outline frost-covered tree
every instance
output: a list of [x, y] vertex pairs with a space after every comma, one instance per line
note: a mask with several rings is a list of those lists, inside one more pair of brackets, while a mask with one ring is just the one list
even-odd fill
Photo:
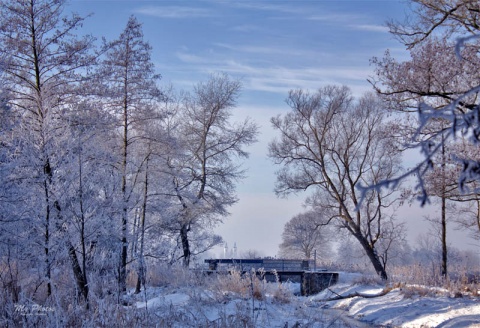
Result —
[[176, 212], [175, 193], [172, 182], [176, 172], [171, 163], [177, 163], [182, 156], [182, 148], [179, 139], [181, 135], [179, 129], [179, 123], [176, 116], [180, 109], [179, 101], [173, 90], [165, 90], [164, 100], [160, 105], [161, 118], [142, 123], [143, 136], [140, 143], [134, 149], [133, 157], [137, 158], [138, 168], [136, 176], [138, 199], [137, 205], [134, 210], [133, 220], [131, 249], [132, 253], [132, 259], [135, 259], [138, 276], [137, 283], [137, 292], [146, 273], [147, 258], [153, 258], [170, 263], [175, 262], [177, 247], [176, 233], [171, 232], [170, 223]]
[[[409, 50], [410, 59], [403, 61], [399, 61], [392, 57], [388, 49], [383, 58], [373, 58], [372, 63], [375, 67], [375, 75], [370, 81], [377, 92], [383, 96], [393, 110], [405, 112], [416, 112], [419, 103], [426, 103], [435, 108], [440, 108], [468, 91], [475, 86], [478, 78], [478, 69], [480, 65], [480, 60], [477, 56], [480, 44], [476, 42], [466, 45], [461, 52], [462, 58], [458, 57], [456, 51], [457, 42], [444, 37], [431, 37], [415, 47]], [[475, 96], [462, 99], [457, 110], [465, 112], [475, 104]]]
[[228, 213], [228, 208], [237, 202], [235, 191], [235, 183], [244, 177], [244, 172], [238, 160], [248, 156], [245, 147], [256, 141], [257, 126], [248, 118], [240, 122], [232, 121], [233, 110], [236, 105], [241, 86], [240, 82], [231, 78], [225, 74], [215, 74], [210, 77], [208, 81], [197, 84], [192, 93], [186, 95], [180, 111], [177, 116], [179, 128], [178, 135], [180, 156], [171, 159], [169, 165], [173, 176], [172, 180], [177, 210], [171, 217], [170, 227], [178, 233], [182, 250], [183, 265], [189, 266], [192, 253], [192, 236], [196, 235], [204, 245], [201, 249], [205, 250], [222, 241], [211, 233], [211, 229], [222, 221]]
[[7, 173], [2, 176], [2, 187], [9, 192], [5, 201], [14, 206], [9, 207], [8, 217], [16, 223], [10, 227], [9, 234], [13, 231], [17, 242], [22, 245], [21, 252], [30, 259], [42, 258], [43, 283], [46, 287], [47, 296], [52, 294], [52, 267], [59, 254], [67, 250], [78, 288], [86, 299], [87, 295], [75, 248], [69, 239], [59, 239], [64, 233], [63, 223], [66, 219], [61, 206], [62, 188], [62, 169], [65, 151], [60, 146], [65, 132], [69, 127], [67, 115], [69, 105], [77, 102], [87, 78], [84, 74], [89, 66], [96, 62], [91, 52], [94, 39], [89, 36], [78, 38], [73, 34], [85, 19], [76, 15], [68, 17], [63, 15], [64, 1], [56, 0], [31, 0], [29, 1], [0, 1], [0, 58], [4, 59], [2, 79], [4, 79], [8, 98], [9, 116], [15, 124], [3, 137], [9, 152], [9, 164], [3, 167]]
[[399, 155], [392, 143], [387, 128], [383, 104], [378, 98], [368, 94], [355, 102], [348, 87], [326, 86], [313, 93], [300, 90], [291, 91], [286, 101], [291, 109], [286, 115], [272, 118], [273, 127], [279, 132], [279, 137], [269, 144], [269, 155], [276, 164], [282, 166], [277, 173], [276, 194], [283, 195], [312, 189], [313, 195], [309, 201], [311, 206], [332, 213], [326, 222], [335, 222], [355, 237], [367, 255], [375, 270], [383, 279], [387, 279], [387, 273], [377, 251], [377, 244], [383, 237], [386, 222], [392, 213], [393, 191], [371, 190], [365, 193], [357, 188], [362, 185], [371, 185], [392, 177], [399, 172]]
[[117, 40], [107, 44], [107, 51], [98, 74], [103, 83], [99, 88], [102, 92], [102, 101], [105, 109], [115, 117], [112, 127], [117, 133], [117, 144], [114, 151], [119, 161], [114, 165], [118, 171], [120, 182], [118, 198], [118, 204], [121, 209], [118, 214], [118, 220], [120, 224], [120, 257], [118, 281], [120, 292], [126, 291], [126, 283], [129, 234], [129, 217], [133, 215], [132, 211], [139, 196], [135, 192], [135, 178], [138, 172], [139, 164], [133, 154], [133, 149], [146, 138], [144, 125], [151, 120], [159, 119], [161, 115], [158, 111], [158, 104], [162, 98], [162, 94], [157, 84], [160, 77], [155, 71], [151, 58], [151, 46], [144, 40], [141, 25], [133, 15], [128, 21], [126, 27]]
[[391, 32], [404, 44], [409, 48], [412, 48], [434, 36], [440, 33], [446, 33], [446, 35], [453, 37], [476, 34], [480, 31], [480, 27], [478, 23], [480, 16], [480, 5], [477, 1], [467, 0], [460, 0], [456, 1], [450, 0], [444, 0], [440, 1], [434, 0], [410, 0], [411, 9], [411, 13], [404, 22], [399, 22], [391, 20], [388, 24]]
[[63, 140], [59, 145], [64, 149], [61, 186], [62, 194], [60, 205], [66, 219], [63, 223], [63, 233], [59, 238], [72, 246], [68, 249], [69, 254], [75, 253], [78, 259], [78, 268], [79, 276], [75, 277], [78, 285], [82, 282], [84, 296], [87, 300], [93, 275], [103, 268], [94, 264], [95, 254], [110, 250], [111, 240], [108, 240], [114, 231], [108, 219], [112, 207], [111, 198], [114, 181], [112, 177], [112, 158], [110, 150], [113, 146], [108, 132], [108, 120], [101, 108], [97, 107], [90, 103], [85, 102], [71, 106], [68, 116], [70, 124], [69, 129], [64, 131]]
[[[480, 149], [477, 145], [470, 142], [464, 138], [458, 138], [452, 142], [451, 140], [445, 141], [445, 145], [448, 155], [444, 169], [445, 176], [443, 181], [446, 187], [446, 197], [449, 201], [447, 209], [452, 220], [460, 226], [460, 228], [465, 229], [471, 233], [472, 237], [478, 239], [480, 235], [480, 196], [478, 195], [479, 185], [478, 179], [470, 179], [465, 185], [471, 192], [462, 191], [458, 186], [458, 177], [462, 174], [463, 166], [463, 162], [480, 162]], [[439, 174], [440, 168], [434, 166], [428, 174], [433, 177], [427, 179], [428, 183], [426, 185], [427, 190], [438, 190], [438, 184], [442, 182], [441, 175]], [[428, 193], [433, 195], [433, 192]]]
[[325, 217], [320, 213], [311, 211], [296, 215], [285, 224], [282, 236], [282, 242], [280, 245], [279, 255], [284, 258], [312, 259], [315, 252], [319, 259], [324, 258], [330, 255], [331, 251], [330, 243], [332, 239], [331, 232], [325, 221]]
[[[400, 40], [410, 51], [411, 60], [399, 63], [387, 53], [383, 59], [374, 58], [373, 62], [376, 67], [376, 77], [371, 81], [379, 94], [383, 95], [390, 102], [391, 108], [400, 109], [409, 108], [418, 114], [418, 124], [413, 127], [413, 143], [417, 142], [426, 159], [415, 170], [420, 180], [419, 187], [423, 186], [423, 176], [430, 166], [431, 157], [443, 151], [444, 142], [468, 140], [476, 142], [478, 133], [474, 118], [478, 109], [478, 85], [480, 61], [478, 54], [480, 43], [477, 35], [480, 30], [476, 22], [479, 14], [479, 4], [475, 1], [466, 0], [452, 1], [412, 0], [412, 15], [403, 22], [389, 21], [390, 32]], [[459, 182], [461, 186], [469, 183], [471, 177], [461, 174]], [[467, 161], [459, 161], [471, 173], [468, 159]], [[432, 124], [437, 125], [441, 121], [441, 129], [431, 129]], [[423, 139], [417, 138], [426, 132], [429, 138]]]
[[[133, 213], [133, 222], [131, 230], [130, 249], [132, 253], [131, 257], [137, 272], [136, 292], [139, 293], [146, 282], [148, 256], [158, 259], [163, 258], [163, 254], [170, 253], [175, 246], [171, 245], [166, 246], [164, 237], [170, 238], [168, 229], [164, 223], [170, 220], [171, 200], [171, 174], [168, 164], [169, 158], [176, 158], [178, 151], [176, 147], [176, 127], [169, 126], [169, 114], [162, 119], [149, 120], [143, 127], [144, 136], [141, 143], [137, 144], [132, 154], [138, 164], [135, 178], [138, 197]], [[168, 101], [161, 107], [165, 112], [169, 111]]]
[[[461, 192], [458, 188], [459, 167], [466, 156], [458, 152], [459, 148], [453, 153], [454, 143], [463, 143], [462, 139], [469, 137], [468, 127], [464, 129], [456, 122], [463, 122], [462, 115], [471, 115], [478, 102], [478, 91], [474, 91], [478, 84], [480, 63], [478, 55], [480, 44], [475, 38], [459, 47], [456, 37], [478, 33], [478, 26], [474, 23], [478, 13], [478, 3], [470, 1], [439, 1], [422, 0], [412, 1], [414, 17], [403, 23], [389, 22], [390, 31], [409, 49], [411, 58], [400, 63], [391, 57], [388, 51], [382, 59], [373, 58], [372, 62], [376, 67], [376, 75], [371, 81], [375, 89], [389, 104], [390, 109], [406, 113], [419, 111], [418, 121], [412, 116], [408, 116], [398, 130], [402, 132], [406, 148], [419, 148], [427, 157], [413, 171], [419, 180], [416, 188], [421, 194], [422, 204], [434, 196], [439, 198], [441, 206], [441, 232], [443, 253], [441, 270], [443, 275], [447, 276], [447, 200], [464, 201], [477, 199], [476, 191], [465, 193], [466, 188]], [[441, 113], [447, 108], [449, 113], [445, 116]], [[472, 180], [464, 184], [472, 186]]]

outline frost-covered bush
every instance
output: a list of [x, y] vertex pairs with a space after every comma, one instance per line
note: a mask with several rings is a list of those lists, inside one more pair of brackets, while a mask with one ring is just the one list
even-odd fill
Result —
[[273, 300], [278, 303], [285, 304], [290, 303], [292, 299], [293, 295], [293, 293], [292, 288], [288, 285], [290, 285], [290, 283], [284, 284], [280, 282], [280, 280], [279, 276], [275, 270], [274, 273], [276, 282], [274, 283], [269, 283], [267, 287], [268, 292], [273, 296]]
[[204, 284], [205, 275], [200, 271], [191, 270], [181, 265], [172, 265], [162, 262], [151, 264], [148, 268], [146, 276], [147, 285], [154, 287], [167, 286], [176, 287], [192, 285], [200, 285]]
[[247, 298], [249, 293], [249, 282], [245, 278], [239, 270], [233, 270], [226, 274], [217, 274], [214, 278], [210, 280], [209, 288], [213, 293], [218, 302], [229, 298], [231, 294], [242, 297], [243, 298]]

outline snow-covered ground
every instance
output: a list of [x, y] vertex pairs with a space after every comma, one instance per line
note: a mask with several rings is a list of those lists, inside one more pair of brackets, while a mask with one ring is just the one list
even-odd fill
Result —
[[[337, 294], [344, 295], [352, 294], [356, 291], [362, 294], [377, 294], [383, 290], [374, 286], [339, 284], [311, 298], [311, 302], [318, 303], [320, 307], [343, 310], [352, 318], [377, 326], [398, 327], [480, 327], [480, 299], [467, 296], [455, 297], [445, 290], [427, 289], [414, 286], [409, 286], [394, 289], [384, 296], [369, 298], [355, 297], [336, 301], [326, 302], [321, 300], [332, 297]], [[428, 293], [422, 296], [418, 294]]]
[[197, 327], [338, 327], [480, 327], [480, 298], [472, 296], [467, 293], [454, 295], [443, 289], [418, 286], [404, 286], [393, 288], [387, 295], [371, 298], [355, 297], [333, 301], [324, 300], [340, 295], [347, 295], [357, 292], [363, 295], [374, 295], [380, 293], [385, 287], [373, 284], [358, 283], [358, 275], [341, 273], [339, 283], [317, 295], [306, 297], [295, 296], [290, 292], [298, 290], [298, 285], [293, 284], [279, 287], [275, 284], [264, 284], [263, 291], [265, 297], [258, 299], [226, 291], [221, 292], [198, 287], [180, 287], [176, 289], [170, 287], [156, 288], [149, 288], [146, 292], [134, 297], [133, 307], [155, 313], [159, 322], [152, 326]]

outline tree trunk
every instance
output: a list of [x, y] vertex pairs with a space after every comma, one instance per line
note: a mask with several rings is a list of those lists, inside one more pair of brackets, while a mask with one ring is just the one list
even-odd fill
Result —
[[135, 291], [135, 292], [133, 293], [138, 294], [142, 291], [141, 290], [142, 285], [145, 286], [145, 280], [146, 282], [145, 276], [146, 276], [143, 263], [143, 259], [139, 259], [139, 267], [137, 271], [137, 279]]
[[47, 294], [48, 298], [50, 296], [52, 292], [51, 283], [51, 267], [49, 251], [50, 236], [49, 235], [49, 207], [47, 204], [47, 209], [45, 226], [44, 241], [45, 266], [45, 277], [47, 280]]
[[442, 262], [441, 271], [442, 277], [446, 278], [448, 273], [447, 268], [447, 261], [448, 255], [447, 250], [446, 229], [446, 197], [444, 196], [442, 197], [441, 222], [441, 230], [442, 252]]
[[52, 293], [51, 282], [51, 270], [50, 253], [49, 255], [50, 249], [50, 217], [51, 213], [50, 202], [50, 198], [48, 186], [48, 179], [51, 179], [51, 170], [48, 158], [44, 166], [44, 175], [45, 173], [44, 187], [46, 207], [45, 220], [44, 245], [45, 263], [45, 277], [47, 280], [47, 294], [48, 298]]
[[183, 253], [183, 265], [188, 268], [190, 264], [191, 253], [190, 248], [188, 237], [188, 233], [189, 229], [187, 225], [185, 224], [181, 227], [180, 231]]
[[74, 246], [68, 241], [67, 241], [69, 257], [71, 262], [73, 271], [76, 281], [77, 286], [79, 293], [83, 296], [87, 309], [89, 309], [89, 305], [88, 298], [89, 288], [87, 282], [86, 277], [79, 263]]
[[354, 235], [361, 244], [372, 264], [373, 265], [376, 272], [381, 278], [381, 279], [385, 281], [388, 280], [388, 276], [384, 266], [383, 265], [374, 247], [370, 245], [368, 241], [360, 234], [356, 234]]
[[139, 224], [140, 234], [140, 244], [138, 269], [137, 274], [137, 282], [135, 292], [136, 294], [140, 293], [141, 287], [142, 285], [145, 286], [146, 276], [146, 272], [144, 256], [144, 243], [145, 227], [146, 213], [148, 194], [148, 161], [149, 159], [147, 155], [145, 170], [144, 199], [143, 197], [142, 212]]
[[128, 96], [127, 89], [128, 81], [127, 77], [128, 73], [126, 68], [124, 85], [123, 112], [123, 147], [122, 152], [122, 178], [121, 187], [123, 206], [121, 228], [122, 232], [121, 243], [121, 258], [118, 281], [120, 294], [126, 292], [126, 277], [127, 273], [126, 271], [128, 251], [127, 236], [127, 218], [128, 214], [127, 199], [127, 193], [126, 189], [127, 183], [127, 168], [128, 146], [128, 108], [129, 110], [128, 101]]
[[[85, 221], [86, 221], [85, 214], [83, 198], [83, 180], [82, 157], [82, 153], [80, 150], [78, 159], [79, 165], [79, 196], [80, 214], [81, 212], [80, 221], [80, 236], [82, 260], [82, 267], [79, 265], [75, 250], [72, 244], [68, 240], [69, 254], [71, 261], [73, 271], [76, 278], [77, 283], [77, 287], [83, 296], [85, 303], [86, 309], [89, 309], [89, 303], [88, 299], [89, 287], [88, 288], [86, 261], [87, 263], [86, 250]], [[58, 210], [60, 207], [58, 204]]]
[[442, 183], [441, 206], [441, 231], [442, 253], [442, 260], [441, 271], [442, 277], [447, 278], [447, 251], [446, 228], [446, 173], [445, 169], [446, 165], [445, 148], [445, 138], [443, 133], [442, 135]]
[[118, 281], [120, 294], [126, 292], [126, 278], [127, 272], [126, 274], [127, 258], [128, 253], [127, 234], [127, 219], [126, 217], [127, 213], [126, 207], [123, 212], [122, 219], [122, 227], [121, 250], [121, 262], [120, 264]]
[[[84, 271], [80, 266], [75, 249], [71, 242], [67, 239], [66, 243], [71, 264], [79, 292], [83, 297], [86, 303], [86, 308], [89, 309], [88, 296], [88, 286], [85, 269], [85, 262], [84, 265]], [[46, 225], [45, 240], [45, 253], [47, 257], [47, 279], [49, 280], [47, 284], [47, 295], [51, 296], [51, 286], [50, 281], [51, 275], [50, 268], [51, 264], [48, 257], [49, 253], [49, 226], [48, 228], [51, 213], [49, 192], [48, 185], [52, 179], [52, 169], [49, 160], [47, 159], [44, 169], [46, 176], [44, 183], [45, 192], [47, 201]], [[62, 224], [61, 213], [62, 211], [59, 203], [56, 199], [53, 203], [53, 207], [57, 213], [56, 226], [61, 232], [63, 229]], [[84, 240], [82, 233], [81, 239]]]
[[[191, 254], [189, 242], [188, 237], [188, 233], [190, 230], [189, 223], [185, 222], [186, 223], [182, 223], [180, 230], [180, 236], [182, 244], [183, 256], [183, 263], [184, 267], [189, 267]], [[173, 180], [174, 184], [176, 193], [179, 200], [182, 205], [183, 209], [184, 210], [183, 215], [185, 215], [184, 219], [188, 218], [188, 212], [187, 210], [188, 208], [181, 195], [178, 188], [178, 184], [176, 180], [176, 179]]]
[[477, 209], [476, 219], [475, 223], [477, 228], [478, 228], [478, 232], [480, 232], [480, 200], [478, 200], [476, 201]]
[[[83, 296], [87, 309], [89, 309], [88, 294], [89, 290], [88, 285], [86, 273], [85, 258], [83, 264], [83, 270], [79, 263], [78, 258], [76, 254], [75, 248], [66, 235], [66, 242], [69, 256], [76, 282], [79, 293]], [[54, 207], [57, 212], [57, 229], [65, 232], [61, 224], [62, 221], [61, 216], [61, 208], [59, 202], [55, 200]], [[83, 236], [82, 234], [81, 239], [84, 240]]]

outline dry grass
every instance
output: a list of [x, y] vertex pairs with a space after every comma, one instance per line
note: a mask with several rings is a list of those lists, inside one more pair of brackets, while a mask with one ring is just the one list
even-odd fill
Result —
[[446, 291], [425, 286], [413, 285], [404, 285], [400, 290], [402, 295], [406, 298], [425, 297], [427, 296], [432, 297], [443, 295], [445, 295]]
[[[419, 264], [414, 265], [391, 268], [390, 275], [390, 281], [393, 285], [396, 283], [411, 287], [404, 287], [406, 296], [407, 297], [418, 295], [423, 297], [429, 294], [421, 289], [428, 289], [437, 295], [442, 288], [447, 291], [451, 297], [457, 297], [468, 296], [479, 297], [480, 284], [479, 277], [468, 272], [463, 268], [451, 268], [450, 271], [455, 273], [446, 278], [440, 275], [440, 272], [434, 268], [427, 268]], [[437, 287], [436, 289], [431, 287]]]
[[275, 278], [276, 282], [275, 284], [268, 284], [268, 287], [270, 287], [270, 293], [272, 294], [274, 302], [276, 302], [282, 304], [286, 304], [291, 302], [293, 295], [292, 291], [283, 284], [280, 282], [280, 278], [276, 271], [274, 271]]
[[239, 271], [235, 270], [227, 274], [217, 274], [216, 278], [211, 281], [210, 287], [217, 299], [223, 302], [225, 298], [229, 298], [230, 294], [232, 293], [246, 299], [249, 295], [250, 287], [249, 281], [243, 277]]
[[[153, 322], [160, 322], [166, 326], [241, 327], [254, 326], [259, 310], [263, 311], [271, 305], [270, 300], [281, 305], [293, 301], [292, 290], [278, 281], [274, 283], [267, 283], [264, 278], [262, 272], [254, 271], [243, 274], [238, 271], [223, 274], [217, 273], [210, 276], [178, 266], [172, 266], [164, 264], [149, 264], [147, 272], [147, 286], [158, 287], [163, 291], [170, 292], [179, 288], [192, 292], [188, 306], [183, 308], [179, 307], [165, 308], [161, 315], [151, 310], [125, 307], [119, 304], [118, 288], [113, 271], [109, 271], [106, 275], [91, 273], [89, 277], [90, 295], [90, 310], [86, 310], [77, 297], [74, 279], [67, 262], [62, 268], [59, 264], [53, 272], [55, 283], [52, 296], [47, 299], [44, 280], [41, 274], [12, 264], [8, 265], [0, 261], [0, 326], [18, 327], [25, 326], [70, 326], [119, 327], [132, 326], [141, 327]], [[479, 297], [480, 284], [468, 272], [458, 269], [450, 271], [456, 273], [455, 279], [442, 279], [433, 269], [419, 265], [390, 268], [390, 279], [386, 289], [400, 289], [405, 298], [446, 295], [450, 297]], [[22, 316], [15, 312], [15, 304], [24, 304], [30, 306], [35, 303], [55, 310], [47, 316]], [[232, 300], [241, 307], [235, 314], [224, 313], [214, 322], [208, 321], [206, 316], [199, 316], [206, 309], [217, 307], [221, 309]], [[375, 274], [365, 274], [355, 283], [364, 284], [379, 284], [383, 283]], [[136, 282], [136, 272], [130, 271], [128, 278], [129, 286], [133, 287]], [[305, 318], [312, 314], [305, 313]]]
[[231, 298], [230, 296], [236, 296], [244, 299], [253, 298], [257, 300], [264, 300], [266, 296], [266, 283], [261, 272], [260, 273], [254, 271], [243, 274], [237, 270], [232, 270], [227, 273], [218, 273], [214, 279], [210, 280], [208, 287], [214, 294], [216, 299], [220, 301], [224, 301]]
[[282, 304], [287, 304], [291, 302], [292, 301], [293, 293], [281, 283], [277, 282], [272, 294], [274, 302]]
[[379, 285], [384, 284], [384, 281], [378, 275], [372, 274], [366, 273], [368, 274], [363, 274], [359, 277], [355, 279], [354, 280], [353, 282], [357, 284], [375, 285]]

